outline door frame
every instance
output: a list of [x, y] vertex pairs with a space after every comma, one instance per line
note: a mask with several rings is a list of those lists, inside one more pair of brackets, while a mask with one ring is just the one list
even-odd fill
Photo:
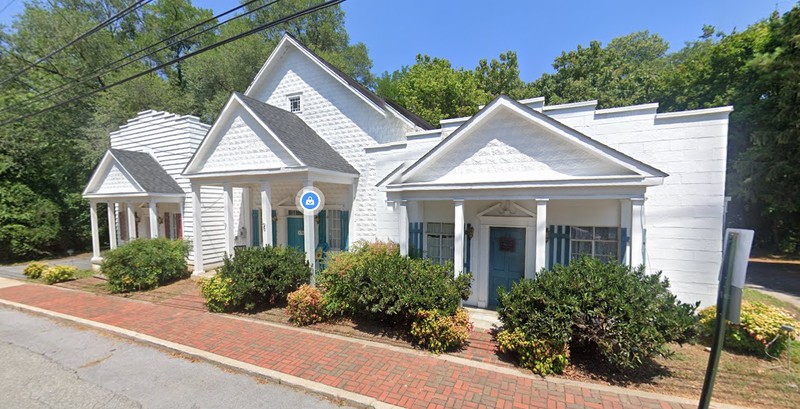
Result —
[[535, 253], [536, 219], [535, 214], [533, 217], [529, 216], [479, 216], [479, 237], [476, 243], [479, 247], [479, 251], [473, 252], [473, 266], [479, 266], [474, 271], [479, 271], [475, 278], [475, 290], [466, 303], [476, 305], [480, 308], [488, 308], [489, 289], [490, 227], [497, 227], [525, 228], [524, 278], [531, 278], [535, 277]]

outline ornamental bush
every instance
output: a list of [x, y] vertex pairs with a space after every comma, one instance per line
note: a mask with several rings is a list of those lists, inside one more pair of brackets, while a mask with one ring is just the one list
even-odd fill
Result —
[[171, 281], [189, 276], [186, 260], [188, 247], [182, 240], [156, 239], [136, 239], [107, 253], [101, 265], [101, 271], [107, 277], [110, 290], [116, 293], [149, 290]]
[[309, 280], [311, 272], [309, 267], [306, 263], [304, 253], [291, 247], [252, 247], [238, 250], [233, 258], [226, 256], [223, 261], [223, 265], [218, 271], [217, 275], [230, 281], [231, 310], [245, 310], [249, 311], [275, 304], [286, 299], [287, 295]]
[[41, 262], [32, 262], [27, 265], [23, 271], [23, 274], [27, 277], [31, 279], [36, 279], [40, 278], [43, 272], [49, 267], [47, 263]]
[[60, 265], [56, 265], [48, 268], [41, 273], [41, 278], [46, 284], [50, 285], [74, 279], [76, 274], [78, 270], [76, 266]]
[[473, 324], [469, 320], [469, 316], [466, 310], [462, 308], [458, 308], [453, 315], [449, 315], [443, 314], [437, 310], [421, 310], [417, 311], [415, 319], [411, 326], [410, 334], [415, 343], [437, 354], [463, 346], [473, 328]]
[[[800, 322], [795, 321], [791, 315], [786, 310], [759, 302], [741, 301], [740, 324], [730, 324], [725, 336], [724, 346], [728, 349], [764, 357], [779, 357], [791, 341], [791, 337], [788, 332], [780, 330], [781, 326], [788, 325], [796, 329], [800, 327]], [[711, 306], [699, 311], [700, 321], [703, 328], [704, 337], [710, 337], [713, 332], [716, 322], [716, 306]]]
[[198, 281], [202, 296], [205, 298], [207, 307], [210, 312], [220, 313], [229, 311], [233, 305], [233, 295], [231, 287], [233, 283], [231, 279], [219, 275], [215, 275], [209, 278], [204, 278]]
[[331, 315], [345, 314], [361, 315], [393, 325], [409, 325], [414, 321], [419, 310], [437, 310], [442, 314], [449, 316], [454, 315], [462, 300], [466, 300], [470, 294], [471, 274], [466, 273], [454, 278], [453, 264], [438, 265], [428, 260], [414, 259], [400, 255], [398, 245], [394, 243], [379, 242], [371, 243], [362, 242], [354, 244], [350, 251], [333, 256], [320, 276], [319, 282], [326, 300], [326, 312]]
[[[562, 353], [563, 346], [568, 345], [571, 355], [579, 354], [601, 360], [620, 370], [637, 368], [656, 354], [668, 354], [667, 344], [673, 342], [683, 343], [692, 340], [697, 332], [696, 304], [681, 303], [669, 290], [669, 284], [660, 272], [652, 275], [646, 274], [643, 266], [633, 268], [614, 262], [606, 263], [590, 258], [582, 258], [571, 262], [569, 266], [558, 265], [552, 270], [543, 270], [533, 279], [525, 279], [515, 284], [509, 292], [500, 289], [498, 312], [504, 331], [508, 331], [507, 350], [520, 353], [521, 364], [536, 371], [545, 372], [549, 366], [555, 373], [564, 367], [558, 362], [548, 363], [548, 349], [566, 358], [570, 355]], [[530, 359], [522, 356], [523, 350], [531, 350]]]
[[529, 337], [523, 329], [519, 328], [512, 330], [502, 330], [497, 335], [497, 342], [500, 350], [504, 353], [515, 354], [518, 358], [521, 366], [530, 369], [535, 373], [543, 376], [553, 373], [562, 373], [569, 362], [569, 347], [567, 343], [543, 339], [534, 339]]
[[303, 284], [295, 291], [288, 294], [287, 301], [287, 313], [290, 317], [290, 319], [295, 325], [300, 326], [310, 325], [324, 320], [323, 301], [323, 297], [318, 288], [312, 287], [307, 284]]

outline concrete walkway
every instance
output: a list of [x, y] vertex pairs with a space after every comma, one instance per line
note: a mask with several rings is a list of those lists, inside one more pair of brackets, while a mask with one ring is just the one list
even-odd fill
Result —
[[453, 407], [476, 408], [532, 407], [537, 408], [695, 408], [697, 403], [692, 400], [594, 384], [534, 376], [528, 372], [450, 355], [435, 356], [428, 353], [303, 329], [116, 297], [98, 295], [66, 289], [0, 279], [0, 304], [73, 321], [186, 353], [203, 359], [265, 376], [273, 380], [325, 394], [357, 404], [376, 407], [438, 408]]

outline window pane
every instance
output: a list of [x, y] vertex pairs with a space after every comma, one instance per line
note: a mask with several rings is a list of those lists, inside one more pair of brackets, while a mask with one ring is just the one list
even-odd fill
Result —
[[428, 253], [428, 258], [436, 260], [440, 259], [440, 238], [437, 236], [429, 236], [427, 241]]
[[442, 223], [442, 232], [443, 234], [452, 235], [454, 234], [454, 223]]
[[592, 256], [592, 241], [573, 241], [570, 243], [571, 251], [571, 258], [578, 258], [583, 255]]
[[432, 234], [437, 234], [441, 232], [441, 223], [436, 223], [431, 222], [427, 223], [427, 233]]
[[617, 240], [617, 227], [595, 227], [595, 240]]
[[592, 227], [588, 227], [582, 226], [576, 227], [574, 226], [570, 228], [571, 239], [576, 240], [592, 240]]
[[618, 242], [598, 241], [595, 244], [595, 255], [598, 259], [602, 259], [607, 262], [609, 258], [613, 258], [618, 259], [617, 255], [618, 251]]
[[446, 261], [452, 261], [454, 258], [454, 237], [442, 238], [442, 255], [441, 257], [443, 262]]

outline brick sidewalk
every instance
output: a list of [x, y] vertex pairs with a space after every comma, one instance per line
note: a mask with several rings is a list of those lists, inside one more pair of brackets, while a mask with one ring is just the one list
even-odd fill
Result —
[[200, 311], [38, 285], [26, 284], [0, 289], [0, 298], [129, 330], [206, 351], [232, 359], [374, 398], [386, 403], [411, 408], [479, 407], [496, 408], [690, 408], [697, 406], [680, 399], [644, 397], [642, 393], [626, 393], [621, 390], [588, 384], [573, 384], [548, 380], [520, 373], [513, 374], [508, 370], [493, 370], [491, 365], [472, 364], [396, 348], [378, 346], [355, 340], [348, 340], [291, 328], [252, 322]]

